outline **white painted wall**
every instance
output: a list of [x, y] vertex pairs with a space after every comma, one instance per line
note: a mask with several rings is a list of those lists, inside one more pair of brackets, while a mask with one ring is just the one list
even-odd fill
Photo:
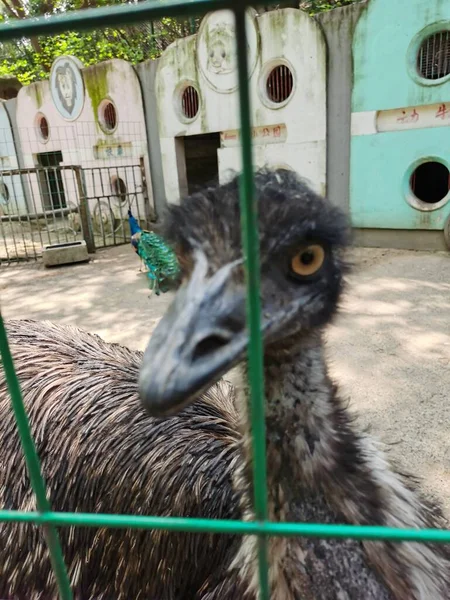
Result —
[[[83, 108], [76, 121], [66, 121], [59, 113], [52, 99], [49, 81], [41, 81], [22, 88], [17, 98], [17, 119], [25, 166], [36, 167], [38, 153], [61, 151], [63, 156], [62, 165], [79, 166], [86, 170], [85, 180], [88, 197], [97, 198], [104, 202], [110, 201], [116, 215], [126, 214], [127, 205], [120, 207], [120, 201], [114, 194], [111, 179], [114, 175], [126, 181], [133, 202], [132, 209], [135, 214], [137, 202], [140, 215], [144, 215], [141, 174], [140, 169], [135, 167], [142, 157], [144, 163], [148, 197], [152, 205], [151, 175], [148, 160], [144, 111], [139, 80], [132, 66], [124, 60], [114, 59], [81, 70], [85, 91]], [[112, 101], [116, 109], [117, 127], [112, 133], [106, 133], [99, 124], [98, 105], [104, 98]], [[68, 169], [64, 174], [64, 184], [67, 200], [77, 201], [74, 173]], [[38, 113], [43, 114], [48, 121], [50, 132], [48, 141], [43, 141], [37, 132], [36, 121]], [[39, 183], [34, 175], [32, 188], [37, 202], [43, 207]], [[98, 200], [91, 200], [92, 212], [98, 204]], [[122, 150], [122, 156], [116, 156], [119, 146]], [[88, 169], [99, 169], [94, 172]]]
[[5, 106], [4, 101], [0, 101], [0, 215], [15, 214], [22, 214], [26, 212], [27, 208], [23, 185], [19, 175], [8, 174], [10, 171], [18, 168], [18, 163], [11, 124]]
[[[326, 165], [326, 49], [322, 34], [316, 22], [298, 9], [284, 9], [258, 15], [252, 10], [248, 16], [250, 80], [249, 84], [251, 96], [252, 124], [257, 127], [284, 124], [287, 129], [287, 138], [279, 143], [266, 144], [262, 139], [254, 139], [254, 158], [256, 166], [288, 166], [310, 181], [319, 192], [325, 193]], [[179, 176], [183, 169], [183, 157], [177, 156], [175, 138], [205, 133], [229, 131], [239, 129], [239, 108], [236, 70], [220, 74], [208, 72], [208, 54], [216, 48], [211, 48], [212, 30], [221, 23], [230, 30], [230, 12], [220, 11], [206, 16], [197, 35], [175, 42], [163, 54], [159, 62], [157, 77], [158, 114], [160, 127], [162, 158], [167, 198], [169, 202], [177, 202], [184, 185]], [[266, 78], [271, 69], [281, 62], [288, 65], [294, 76], [294, 90], [288, 101], [280, 106], [267, 102], [265, 92]], [[197, 117], [190, 122], [182, 117], [180, 106], [181, 91], [186, 84], [195, 85], [200, 95], [200, 108]], [[219, 176], [222, 181], [231, 168], [238, 171], [241, 167], [240, 146], [219, 148]], [[234, 57], [228, 57], [227, 66], [233, 65]]]

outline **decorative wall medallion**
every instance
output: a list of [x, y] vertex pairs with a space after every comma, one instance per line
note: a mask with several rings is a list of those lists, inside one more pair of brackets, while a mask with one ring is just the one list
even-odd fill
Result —
[[64, 119], [71, 121], [75, 120], [80, 116], [84, 103], [84, 82], [80, 70], [84, 66], [77, 58], [69, 56], [62, 56], [55, 60], [52, 66], [50, 78], [51, 93], [53, 101], [58, 111]]
[[[197, 58], [201, 72], [210, 86], [219, 93], [229, 93], [237, 90], [238, 80], [234, 15], [231, 11], [221, 10], [207, 15], [202, 22], [197, 37]], [[247, 47], [249, 71], [249, 75], [252, 75], [256, 66], [258, 55], [258, 34], [254, 9], [246, 12], [247, 38]]]

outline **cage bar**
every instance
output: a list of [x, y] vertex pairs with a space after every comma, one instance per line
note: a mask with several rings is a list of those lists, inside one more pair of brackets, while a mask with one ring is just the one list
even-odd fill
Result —
[[[115, 6], [69, 12], [70, 13], [0, 24], [0, 41], [4, 42], [22, 37], [55, 34], [68, 30], [78, 31], [117, 25], [121, 26], [163, 17], [197, 15], [211, 10], [230, 9], [235, 11], [239, 81], [243, 173], [240, 179], [242, 232], [247, 286], [247, 315], [250, 334], [249, 355], [249, 370], [251, 394], [251, 415], [253, 444], [255, 521], [241, 521], [142, 516], [52, 512], [46, 493], [45, 486], [7, 340], [4, 324], [0, 313], [0, 351], [32, 486], [36, 496], [38, 511], [25, 512], [0, 510], [0, 522], [33, 523], [43, 527], [50, 552], [53, 567], [61, 598], [67, 600], [73, 598], [56, 527], [63, 526], [159, 529], [178, 531], [229, 533], [258, 536], [259, 579], [262, 599], [267, 599], [269, 595], [266, 536], [294, 536], [402, 541], [450, 543], [450, 530], [404, 529], [373, 526], [339, 525], [303, 523], [277, 523], [268, 521], [265, 440], [263, 361], [259, 294], [260, 282], [258, 228], [252, 172], [252, 151], [250, 131], [250, 106], [246, 49], [245, 10], [250, 4], [249, 0], [238, 4], [232, 0], [148, 0], [139, 4]], [[418, 58], [420, 70], [429, 68], [432, 79], [436, 76], [433, 65], [429, 65], [430, 39], [426, 48], [422, 47]], [[289, 72], [281, 70], [281, 80], [276, 83], [286, 95], [290, 85]], [[450, 54], [441, 34], [440, 46], [445, 53], [443, 71], [447, 70]], [[3, 236], [3, 222], [0, 220], [0, 229]]]
[[[250, 99], [248, 83], [249, 76], [247, 58], [247, 41], [246, 37], [245, 8], [235, 11], [239, 88], [239, 95], [242, 147], [242, 160], [243, 172], [240, 179], [240, 200], [242, 241], [245, 259], [247, 324], [250, 336], [248, 353], [253, 453], [254, 507], [256, 518], [262, 522], [267, 520], [267, 487], [266, 464], [265, 415], [264, 388], [263, 355], [262, 337], [260, 327], [261, 314], [260, 299], [259, 231], [257, 209], [254, 194], [251, 132]], [[263, 535], [258, 536], [258, 563], [260, 594], [261, 600], [268, 600], [270, 596], [268, 576], [267, 541]]]
[[[45, 483], [41, 471], [39, 459], [37, 454], [23, 400], [18, 379], [14, 369], [13, 361], [7, 340], [6, 331], [1, 313], [0, 314], [0, 351], [15, 418], [30, 478], [31, 485], [35, 494], [37, 507], [40, 513], [44, 515], [52, 510], [46, 492]], [[44, 534], [48, 547], [51, 561], [60, 594], [61, 600], [72, 600], [72, 594], [58, 533], [54, 524], [48, 523], [43, 529]]]

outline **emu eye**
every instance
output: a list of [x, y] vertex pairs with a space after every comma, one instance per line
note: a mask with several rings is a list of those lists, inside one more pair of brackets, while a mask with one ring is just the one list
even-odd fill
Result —
[[303, 248], [295, 255], [293, 257], [291, 261], [291, 270], [296, 276], [307, 277], [312, 275], [319, 271], [323, 264], [325, 259], [325, 251], [323, 247], [317, 244], [313, 244]]

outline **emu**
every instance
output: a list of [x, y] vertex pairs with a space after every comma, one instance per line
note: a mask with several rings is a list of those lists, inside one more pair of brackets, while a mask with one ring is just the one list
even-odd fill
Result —
[[[230, 480], [238, 459], [238, 432], [233, 389], [226, 381], [215, 385], [190, 408], [168, 420], [150, 418], [140, 405], [138, 394], [138, 376], [143, 354], [114, 344], [107, 344], [97, 336], [86, 333], [77, 328], [26, 320], [7, 322], [8, 337], [53, 510], [62, 511], [218, 518], [240, 518], [239, 500]], [[231, 538], [226, 536], [116, 529], [60, 527], [59, 532], [75, 598], [79, 600], [182, 600], [196, 597], [204, 582], [226, 558]], [[58, 596], [42, 531], [29, 524], [0, 523], [0, 598], [19, 600], [50, 600]], [[23, 456], [3, 372], [0, 367], [0, 509], [35, 510], [35, 502]]]
[[[266, 393], [268, 484], [269, 511], [271, 520], [380, 525], [411, 528], [443, 527], [445, 521], [440, 509], [424, 499], [415, 480], [396, 470], [371, 438], [357, 428], [328, 373], [324, 354], [323, 329], [335, 315], [347, 270], [344, 251], [349, 239], [347, 222], [339, 211], [309, 189], [295, 174], [286, 170], [264, 170], [255, 174], [261, 254], [261, 291]], [[239, 223], [238, 180], [194, 194], [169, 211], [166, 236], [178, 250], [184, 271], [184, 282], [166, 316], [160, 321], [145, 351], [140, 377], [140, 396], [149, 414], [163, 418], [196, 405], [196, 398], [235, 365], [240, 365], [242, 376], [236, 399], [240, 417], [240, 455], [232, 476], [244, 518], [252, 518], [251, 462], [246, 353], [248, 338], [245, 322], [245, 293]], [[269, 577], [272, 600], [394, 600], [442, 600], [450, 598], [450, 554], [447, 546], [436, 544], [400, 543], [347, 540], [288, 538], [269, 540]], [[227, 557], [199, 591], [201, 600], [257, 599], [256, 540], [252, 537], [232, 541]], [[234, 428], [235, 414], [228, 405], [216, 406], [224, 421]]]

